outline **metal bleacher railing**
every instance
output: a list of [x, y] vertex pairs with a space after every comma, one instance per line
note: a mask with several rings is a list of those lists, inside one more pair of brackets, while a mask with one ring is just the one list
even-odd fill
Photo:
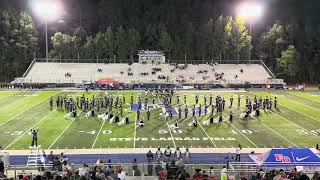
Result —
[[[26, 175], [30, 175], [34, 176], [43, 174], [43, 171], [52, 170], [52, 166], [48, 164], [41, 166], [31, 166], [33, 167], [23, 165], [21, 166], [9, 166], [6, 170], [8, 175], [12, 177], [16, 177], [21, 174]], [[202, 174], [210, 174], [215, 176], [219, 176], [222, 169], [225, 164], [185, 164], [183, 168], [191, 177], [195, 174], [196, 170], [199, 169], [202, 171]], [[157, 176], [159, 171], [161, 170], [161, 164], [157, 163], [139, 163], [137, 169], [141, 172], [141, 177], [146, 176]], [[99, 165], [93, 164], [88, 164], [90, 170], [93, 170], [94, 166], [98, 166], [104, 169], [108, 166], [111, 166], [114, 170], [116, 166], [120, 166], [125, 171], [128, 176], [134, 176], [133, 165], [130, 163], [123, 163], [109, 164], [100, 164]], [[251, 165], [247, 166], [242, 165], [240, 168], [240, 166], [232, 169], [228, 169], [229, 175], [233, 175], [236, 173], [240, 173], [244, 176], [248, 176], [248, 177], [252, 174], [257, 172], [256, 167]], [[71, 164], [74, 172], [84, 165]], [[57, 175], [62, 175], [62, 172], [56, 171], [51, 171]], [[182, 169], [181, 168], [177, 168], [177, 172]], [[152, 169], [151, 174], [150, 174], [150, 168]]]
[[[255, 163], [249, 162], [230, 162], [227, 171], [228, 176], [233, 176], [237, 174], [248, 179], [253, 175], [257, 174], [261, 169], [265, 172], [269, 171], [273, 169], [282, 169], [288, 173], [297, 166], [293, 165], [289, 165], [278, 167], [274, 166], [269, 166], [258, 167]], [[19, 174], [20, 175], [26, 175], [33, 176], [42, 175], [44, 171], [52, 171], [52, 174], [57, 175], [62, 175], [62, 172], [58, 171], [53, 171], [51, 164], [44, 164], [46, 165], [32, 166], [33, 167], [23, 165], [19, 166], [11, 166], [7, 167], [6, 172], [8, 176], [17, 178]], [[217, 176], [219, 177], [222, 169], [227, 164], [185, 164], [183, 168], [191, 177], [195, 174], [197, 170], [200, 170], [202, 174]], [[145, 179], [145, 176], [150, 176], [157, 177], [158, 173], [161, 168], [161, 164], [157, 163], [138, 163], [138, 168], [140, 172], [140, 178], [136, 176], [136, 179]], [[114, 170], [116, 166], [120, 166], [126, 172], [127, 176], [134, 176], [133, 165], [132, 163], [115, 163], [111, 164], [105, 163], [107, 164], [88, 164], [89, 169], [92, 171], [95, 165], [104, 169], [110, 165]], [[319, 170], [319, 166], [304, 166], [304, 172], [310, 175], [312, 175], [315, 171]], [[71, 164], [74, 172], [83, 166], [78, 164]], [[181, 168], [177, 168], [177, 172], [182, 169]], [[152, 169], [152, 171], [149, 170]]]
[[[138, 59], [69, 59], [45, 58], [35, 58], [34, 61], [39, 62], [46, 62], [51, 63], [49, 62], [62, 63], [138, 63]], [[203, 60], [199, 59], [199, 60], [194, 59], [184, 60], [178, 59], [174, 59], [176, 60], [166, 60], [167, 63], [174, 64], [215, 64], [213, 63], [222, 64], [260, 64], [264, 63], [260, 60], [251, 60], [250, 62], [247, 60]]]

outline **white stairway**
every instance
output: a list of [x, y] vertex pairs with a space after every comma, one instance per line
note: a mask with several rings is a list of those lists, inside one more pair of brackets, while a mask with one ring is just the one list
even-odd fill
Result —
[[41, 145], [40, 145], [37, 147], [30, 146], [29, 149], [30, 147], [30, 153], [28, 157], [27, 166], [38, 167], [36, 166], [40, 165], [40, 149]]

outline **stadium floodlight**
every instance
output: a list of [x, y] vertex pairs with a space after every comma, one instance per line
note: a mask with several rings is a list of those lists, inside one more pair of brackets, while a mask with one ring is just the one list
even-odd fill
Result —
[[253, 3], [245, 3], [240, 5], [238, 10], [238, 14], [246, 20], [246, 21], [251, 22], [252, 22], [261, 17], [263, 12], [263, 8], [261, 4], [252, 2]]
[[45, 23], [46, 47], [46, 59], [48, 62], [48, 26], [48, 21], [53, 21], [57, 19], [58, 19], [62, 12], [62, 7], [58, 0], [40, 0], [33, 3], [32, 8], [36, 15], [43, 19]]
[[[262, 16], [263, 12], [263, 8], [262, 4], [260, 4], [256, 2], [247, 2], [238, 6], [238, 15], [244, 19], [245, 21], [245, 22], [249, 23], [249, 33], [252, 38], [252, 24], [258, 19]], [[250, 46], [249, 55], [249, 62], [251, 62], [251, 48]]]
[[33, 7], [34, 12], [41, 18], [42, 18], [46, 21], [51, 21], [56, 19], [60, 16], [61, 12], [61, 8], [62, 10], [60, 3], [58, 3], [58, 1], [43, 0], [35, 3]]

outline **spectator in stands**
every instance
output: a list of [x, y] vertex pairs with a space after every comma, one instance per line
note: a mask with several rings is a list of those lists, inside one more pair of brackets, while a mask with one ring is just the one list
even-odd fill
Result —
[[138, 168], [138, 164], [137, 159], [134, 159], [132, 163], [132, 168], [133, 170], [137, 170]]
[[51, 166], [53, 164], [54, 160], [54, 158], [53, 151], [51, 151], [47, 158], [48, 160], [48, 162]]
[[180, 170], [184, 169], [184, 165], [185, 167], [184, 162], [182, 158], [180, 159], [176, 162], [177, 169]]
[[148, 162], [154, 161], [153, 160], [153, 154], [150, 149], [148, 153], [147, 152], [147, 156]]
[[0, 179], [6, 179], [6, 177], [7, 177], [4, 173], [0, 172]]
[[59, 171], [63, 170], [62, 169], [62, 165], [61, 161], [60, 161], [58, 156], [55, 156], [54, 159], [52, 167], [52, 170]]
[[88, 179], [83, 176], [79, 176], [79, 171], [78, 170], [74, 172], [73, 179], [76, 180], [83, 180]]
[[172, 160], [170, 166], [168, 168], [168, 177], [171, 179], [175, 179], [177, 171], [177, 167], [174, 160]]
[[313, 176], [312, 179], [313, 180], [319, 180], [320, 179], [320, 175], [318, 171], [315, 171]]
[[162, 168], [159, 174], [159, 180], [166, 180], [168, 176], [168, 172], [164, 169]]
[[213, 167], [211, 166], [209, 170], [208, 169], [208, 173], [207, 173], [209, 177], [213, 177], [214, 175]]
[[107, 165], [106, 171], [106, 175], [109, 176], [113, 173], [114, 170], [113, 169], [111, 165], [109, 165], [111, 164]]
[[62, 152], [60, 155], [60, 161], [63, 162], [65, 158], [64, 154]]
[[141, 171], [138, 169], [137, 169], [133, 171], [133, 176], [141, 176]]
[[91, 179], [95, 180], [96, 179], [97, 169], [99, 167], [95, 166], [94, 165], [93, 171], [91, 173]]
[[275, 173], [275, 177], [274, 175], [273, 180], [280, 180], [281, 179], [281, 175], [280, 170], [276, 170]]
[[190, 174], [189, 174], [183, 169], [178, 175], [178, 179], [181, 180], [185, 180], [190, 178]]
[[220, 179], [223, 180], [227, 180], [228, 179], [227, 170], [227, 169], [224, 165], [220, 173]]
[[101, 179], [102, 180], [106, 179], [105, 175], [102, 169], [101, 168], [97, 168], [96, 177], [97, 179]]
[[162, 169], [161, 166], [160, 162], [158, 161], [155, 167], [155, 170], [156, 176], [159, 176], [161, 169]]
[[298, 179], [303, 180], [310, 180], [310, 179], [307, 174], [303, 171], [301, 171], [300, 174], [300, 178]]
[[62, 170], [64, 176], [69, 177], [73, 174], [73, 170], [71, 165], [66, 161], [63, 161]]
[[161, 164], [161, 168], [167, 170], [167, 162], [165, 160], [161, 160], [160, 162]]
[[193, 179], [201, 179], [201, 175], [202, 176], [200, 172], [202, 170], [200, 169], [195, 169], [195, 174], [193, 175]]
[[110, 174], [108, 179], [114, 179], [112, 180], [118, 179], [118, 175], [113, 171], [112, 170], [111, 174]]
[[43, 149], [41, 156], [40, 157], [40, 161], [43, 166], [45, 166], [46, 162], [47, 155], [46, 155], [44, 150]]
[[4, 163], [1, 158], [0, 160], [0, 173], [4, 173], [5, 172], [5, 168]]
[[120, 163], [118, 162], [116, 166], [115, 167], [115, 172], [120, 173], [123, 169]]
[[118, 178], [121, 180], [125, 180], [126, 178], [126, 174], [123, 170], [119, 173], [118, 174]]
[[227, 167], [225, 168], [229, 169], [229, 164], [231, 160], [232, 159], [233, 159], [230, 154], [230, 151], [225, 158], [224, 158], [226, 162]]
[[89, 169], [87, 164], [84, 164], [83, 167], [79, 168], [79, 176], [83, 176], [87, 178], [88, 180], [89, 178]]

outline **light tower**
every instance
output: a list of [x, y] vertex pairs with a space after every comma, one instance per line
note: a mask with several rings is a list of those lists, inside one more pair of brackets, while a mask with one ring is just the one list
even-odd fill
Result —
[[62, 13], [62, 7], [59, 1], [53, 0], [38, 0], [32, 4], [32, 8], [36, 15], [42, 19], [44, 20], [45, 26], [45, 32], [46, 50], [46, 61], [48, 61], [48, 22], [50, 22], [58, 19]]
[[[260, 4], [256, 2], [245, 2], [247, 3], [240, 4], [238, 7], [237, 12], [238, 12], [237, 14], [244, 19], [244, 21], [248, 23], [249, 25], [249, 33], [252, 38], [252, 25], [262, 16], [263, 12], [263, 6]], [[251, 63], [251, 54], [252, 46], [250, 42], [249, 59], [249, 63]]]

